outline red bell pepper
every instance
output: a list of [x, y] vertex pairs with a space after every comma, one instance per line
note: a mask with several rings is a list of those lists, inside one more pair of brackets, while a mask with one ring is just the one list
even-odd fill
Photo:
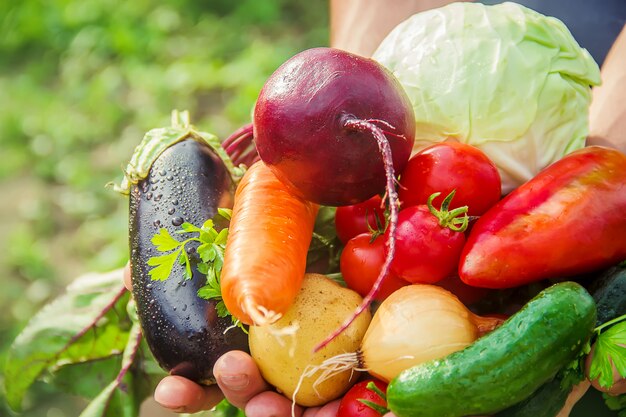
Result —
[[572, 153], [549, 166], [532, 179], [515, 190], [490, 209], [474, 224], [463, 250], [459, 266], [459, 275], [464, 282], [473, 286], [496, 289], [509, 288], [548, 278], [566, 277], [596, 270], [610, 266], [626, 259], [626, 156], [617, 150], [601, 147], [588, 147]]

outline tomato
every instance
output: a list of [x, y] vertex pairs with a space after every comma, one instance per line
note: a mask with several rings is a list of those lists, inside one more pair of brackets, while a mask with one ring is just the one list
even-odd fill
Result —
[[402, 207], [425, 204], [429, 196], [436, 192], [443, 193], [435, 202], [440, 204], [443, 197], [449, 194], [452, 190], [456, 190], [454, 201], [450, 208], [454, 208], [467, 205], [469, 209], [468, 214], [472, 216], [478, 216], [484, 213], [492, 206], [499, 201], [501, 194], [501, 179], [495, 164], [480, 150], [474, 146], [452, 141], [435, 144], [421, 151], [410, 159], [401, 174], [400, 178], [399, 197], [402, 203]]
[[367, 387], [370, 382], [372, 383], [384, 394], [387, 388], [387, 384], [379, 380], [369, 379], [355, 384], [345, 395], [342, 399], [337, 413], [337, 417], [380, 417], [384, 414], [367, 405], [359, 400], [369, 401], [379, 406], [383, 409], [387, 409], [386, 399], [374, 390]]
[[382, 207], [382, 198], [377, 195], [361, 203], [348, 206], [341, 206], [336, 209], [335, 223], [337, 234], [340, 240], [345, 244], [352, 238], [360, 234], [369, 232], [368, 224], [374, 231], [377, 227], [377, 217], [380, 224], [384, 226], [384, 210]]
[[[374, 242], [370, 243], [371, 237], [370, 233], [363, 233], [349, 240], [344, 249], [341, 255], [340, 262], [340, 269], [344, 280], [347, 286], [363, 296], [367, 295], [376, 279], [377, 279], [385, 259], [385, 242], [382, 236], [375, 239]], [[383, 282], [381, 288], [375, 299], [382, 301], [395, 291], [403, 286], [408, 285], [407, 282], [390, 273]]]
[[399, 214], [396, 234], [395, 255], [391, 265], [391, 271], [396, 275], [412, 283], [424, 283], [429, 284], [437, 282], [453, 274], [457, 268], [461, 252], [465, 242], [464, 227], [454, 231], [454, 224], [450, 224], [452, 219], [447, 217], [450, 213], [446, 210], [445, 203], [450, 197], [449, 195], [444, 201], [441, 212], [436, 210], [431, 206], [425, 205], [412, 206], [401, 210]]

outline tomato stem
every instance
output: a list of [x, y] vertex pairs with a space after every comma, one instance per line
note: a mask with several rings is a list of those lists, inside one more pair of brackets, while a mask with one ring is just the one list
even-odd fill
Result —
[[[382, 416], [389, 412], [390, 410], [384, 406], [383, 406], [372, 401], [367, 400], [363, 399], [356, 400], [377, 412]], [[374, 382], [370, 381], [366, 386], [366, 390], [367, 389], [373, 392], [381, 398], [386, 403], [387, 399], [386, 398], [386, 394], [376, 386]]]
[[427, 206], [429, 210], [438, 220], [441, 227], [448, 228], [453, 231], [458, 232], [463, 232], [467, 229], [469, 222], [469, 218], [467, 214], [468, 210], [468, 206], [464, 206], [449, 210], [450, 204], [455, 194], [456, 190], [454, 190], [443, 200], [440, 211], [433, 206], [433, 200], [442, 194], [437, 192], [430, 195], [427, 202]]

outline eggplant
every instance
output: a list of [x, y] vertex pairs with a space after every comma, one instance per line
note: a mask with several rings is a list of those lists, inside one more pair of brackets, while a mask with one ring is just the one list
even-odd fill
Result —
[[131, 250], [131, 272], [134, 297], [143, 334], [154, 356], [162, 368], [174, 375], [180, 375], [207, 386], [215, 382], [212, 370], [215, 361], [224, 353], [234, 349], [248, 351], [247, 335], [238, 327], [233, 327], [231, 319], [218, 317], [215, 300], [206, 301], [197, 295], [197, 290], [206, 284], [206, 276], [199, 272], [196, 267], [200, 260], [196, 252], [197, 242], [191, 242], [185, 246], [190, 258], [192, 279], [184, 280], [184, 266], [176, 263], [169, 278], [164, 281], [153, 281], [149, 274], [150, 267], [146, 262], [152, 257], [161, 255], [150, 240], [162, 227], [181, 240], [191, 236], [174, 234], [185, 221], [199, 226], [216, 215], [218, 207], [231, 207], [233, 182], [223, 162], [209, 146], [192, 139], [185, 139], [170, 146], [160, 154], [152, 164], [146, 178], [131, 186], [130, 191], [129, 241]]

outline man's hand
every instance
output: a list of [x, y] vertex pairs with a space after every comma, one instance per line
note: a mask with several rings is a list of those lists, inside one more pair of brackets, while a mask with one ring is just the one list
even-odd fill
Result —
[[[155, 401], [165, 408], [178, 412], [192, 413], [213, 408], [225, 397], [231, 404], [244, 410], [247, 417], [291, 417], [292, 401], [274, 391], [263, 379], [252, 357], [243, 351], [230, 351], [219, 358], [215, 364], [213, 372], [218, 384], [209, 387], [200, 385], [181, 376], [166, 376], [158, 385], [154, 394]], [[336, 417], [339, 399], [323, 406], [305, 409], [296, 405], [295, 410], [295, 417]], [[127, 288], [131, 290], [130, 266], [124, 269], [124, 283]]]

